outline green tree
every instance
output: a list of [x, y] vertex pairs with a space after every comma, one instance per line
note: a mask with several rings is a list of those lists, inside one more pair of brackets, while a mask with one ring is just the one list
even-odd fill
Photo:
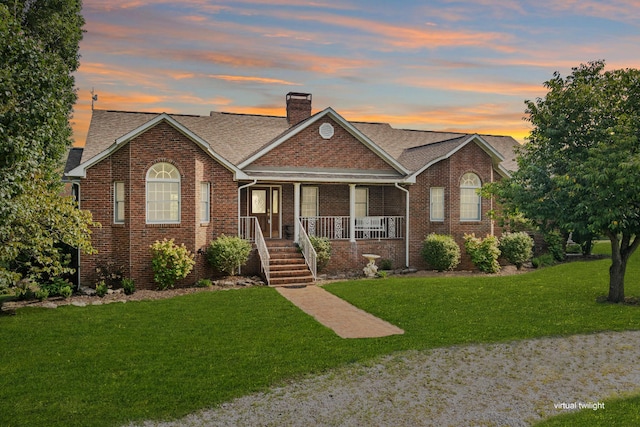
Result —
[[76, 97], [72, 74], [79, 65], [78, 45], [82, 37], [81, 1], [69, 0], [0, 0], [0, 248], [0, 285], [24, 276], [40, 277], [44, 274], [62, 271], [65, 267], [60, 248], [62, 242], [91, 252], [89, 226], [93, 225], [88, 214], [75, 209], [68, 209], [71, 200], [59, 198], [62, 187], [60, 180], [62, 160], [71, 143], [71, 130], [69, 122]]
[[518, 172], [490, 189], [502, 204], [507, 214], [520, 213], [544, 229], [557, 228], [562, 230], [608, 236], [612, 247], [608, 300], [612, 302], [624, 302], [624, 281], [627, 261], [640, 244], [640, 104], [640, 71], [633, 69], [605, 70], [605, 61], [596, 61], [573, 68], [571, 75], [564, 78], [557, 72], [544, 84], [549, 93], [535, 101], [526, 101], [528, 118], [533, 127], [527, 142], [518, 153]]

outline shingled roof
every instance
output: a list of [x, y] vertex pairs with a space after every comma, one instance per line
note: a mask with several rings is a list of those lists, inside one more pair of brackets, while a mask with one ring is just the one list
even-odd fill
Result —
[[[220, 156], [236, 166], [263, 148], [292, 130], [285, 117], [255, 115], [218, 112], [212, 112], [207, 116], [169, 114], [169, 116], [210, 145], [211, 149]], [[398, 129], [383, 123], [348, 122], [410, 172], [414, 172], [454, 151], [462, 144], [467, 143], [475, 134]], [[160, 113], [94, 110], [85, 146], [81, 153], [81, 163], [84, 163], [110, 148], [117, 139], [142, 126], [157, 117]], [[507, 171], [513, 171], [516, 167], [514, 148], [519, 145], [512, 137], [504, 136], [477, 135], [482, 142], [488, 144], [499, 154], [502, 168]], [[303, 122], [295, 126], [305, 126]]]

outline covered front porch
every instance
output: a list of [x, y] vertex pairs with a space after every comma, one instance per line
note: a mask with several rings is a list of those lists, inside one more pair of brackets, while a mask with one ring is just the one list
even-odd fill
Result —
[[[290, 240], [301, 248], [312, 273], [316, 276], [314, 256], [308, 236], [324, 237], [334, 241], [334, 248], [356, 248], [368, 241], [376, 243], [378, 247], [385, 242], [394, 247], [403, 246], [407, 232], [408, 191], [398, 184], [336, 183], [306, 183], [250, 182], [239, 185], [239, 236], [256, 243], [263, 268], [268, 276], [268, 264], [262, 260], [268, 260], [270, 256], [266, 242], [270, 240]], [[329, 270], [350, 268], [344, 259], [336, 259], [334, 266], [330, 261]], [[355, 255], [352, 269], [361, 268], [361, 260]], [[399, 265], [406, 265], [405, 259], [398, 259], [393, 262]], [[333, 256], [344, 258], [339, 251]]]
[[331, 240], [365, 240], [404, 239], [406, 232], [406, 189], [397, 186], [353, 184], [251, 183], [240, 186], [239, 235], [247, 240], [255, 241], [257, 223], [265, 239], [285, 239], [298, 241], [302, 229], [310, 236], [325, 237]]

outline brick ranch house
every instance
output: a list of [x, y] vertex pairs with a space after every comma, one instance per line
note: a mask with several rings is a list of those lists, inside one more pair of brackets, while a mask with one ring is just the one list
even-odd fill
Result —
[[[385, 123], [349, 122], [330, 107], [311, 115], [311, 94], [289, 93], [286, 97], [286, 117], [211, 112], [208, 116], [94, 110], [85, 147], [71, 149], [64, 178], [71, 182], [82, 209], [88, 209], [102, 226], [93, 230], [92, 241], [99, 254], [80, 256], [78, 278], [83, 285], [93, 285], [97, 279], [96, 267], [109, 262], [121, 267], [123, 276], [133, 278], [139, 288], [153, 288], [150, 246], [156, 239], [173, 238], [196, 254], [196, 267], [180, 285], [191, 284], [200, 278], [214, 276], [203, 253], [210, 241], [223, 234], [238, 235], [253, 241], [255, 249], [242, 273], [266, 275], [271, 285], [313, 280], [315, 266], [307, 253], [306, 275], [280, 265], [279, 254], [296, 243], [305, 249], [308, 234], [330, 238], [333, 254], [326, 272], [361, 271], [367, 261], [361, 256], [370, 252], [390, 261], [394, 268], [409, 266], [420, 269], [427, 268], [420, 254], [422, 240], [431, 232], [451, 234], [461, 245], [463, 233], [494, 234], [494, 223], [485, 215], [493, 206], [491, 200], [481, 199], [475, 192], [482, 184], [498, 180], [515, 168], [514, 149], [517, 143], [512, 137], [396, 129]], [[463, 259], [462, 267], [469, 268], [469, 260]]]

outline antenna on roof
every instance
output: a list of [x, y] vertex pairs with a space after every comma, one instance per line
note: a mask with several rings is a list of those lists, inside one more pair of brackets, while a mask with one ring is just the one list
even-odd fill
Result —
[[98, 94], [95, 94], [93, 86], [91, 91], [92, 97], [92, 102], [91, 106], [92, 112], [94, 109], [94, 102], [98, 101]]

